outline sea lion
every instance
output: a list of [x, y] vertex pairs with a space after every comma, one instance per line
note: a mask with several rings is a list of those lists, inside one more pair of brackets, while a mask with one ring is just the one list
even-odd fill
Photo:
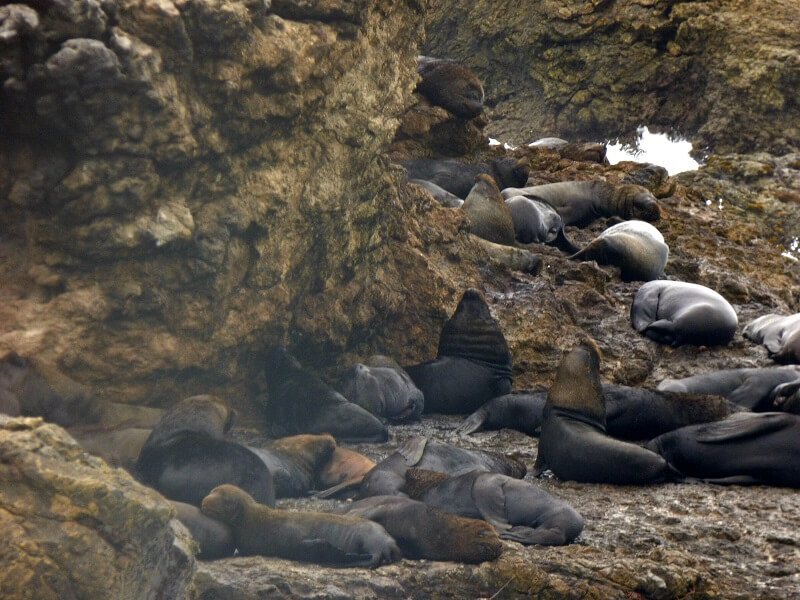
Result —
[[671, 466], [687, 476], [717, 483], [753, 483], [777, 486], [800, 487], [800, 419], [797, 415], [777, 412], [753, 413], [736, 413], [725, 420], [705, 424], [688, 426], [660, 436], [647, 443], [646, 447], [662, 455]]
[[703, 394], [714, 394], [725, 397], [730, 401], [755, 412], [760, 412], [780, 410], [773, 403], [775, 390], [780, 385], [800, 379], [800, 367], [787, 367], [722, 369], [680, 379], [666, 379], [659, 383], [657, 390]]
[[634, 444], [612, 438], [606, 434], [606, 409], [599, 377], [599, 351], [593, 342], [583, 344], [569, 351], [559, 365], [554, 382], [548, 393], [534, 471], [537, 476], [549, 467], [559, 479], [591, 483], [608, 483], [625, 485], [651, 483], [666, 480], [669, 473], [667, 463], [655, 453]]
[[35, 358], [23, 357], [15, 352], [9, 352], [0, 358], [0, 411], [16, 416], [40, 416], [47, 421], [66, 427], [82, 424], [98, 423], [103, 413], [103, 405], [91, 392], [89, 388], [73, 380], [64, 374], [54, 365]]
[[315, 497], [324, 498], [334, 496], [344, 490], [350, 490], [362, 482], [365, 476], [376, 466], [375, 462], [358, 452], [341, 447], [337, 447], [329, 460], [315, 475], [316, 489], [322, 490]]
[[708, 346], [728, 344], [733, 338], [738, 324], [738, 318], [732, 306], [718, 293], [702, 285], [676, 281], [651, 281], [642, 285], [637, 292], [631, 305], [631, 321], [634, 328], [647, 337], [657, 342], [674, 346], [683, 344], [704, 345]]
[[202, 501], [201, 508], [204, 514], [228, 524], [232, 529], [237, 549], [241, 555], [265, 555], [317, 563], [356, 567], [374, 567], [399, 560], [401, 553], [392, 537], [378, 523], [353, 516], [314, 512], [298, 512], [275, 509], [259, 504], [243, 490], [231, 485], [223, 485], [216, 488]]
[[620, 217], [624, 219], [636, 219], [646, 221], [657, 221], [660, 217], [660, 210], [656, 199], [645, 187], [631, 184], [613, 185], [603, 181], [568, 181], [521, 188], [509, 186], [501, 191], [505, 199], [520, 195], [544, 202], [552, 206], [562, 218], [563, 224], [583, 227], [600, 217]]
[[480, 115], [483, 110], [484, 92], [482, 84], [475, 74], [467, 68], [451, 60], [422, 56], [417, 56], [417, 72], [421, 78], [414, 91], [422, 94], [428, 98], [432, 104], [440, 106], [459, 118], [466, 119], [471, 119]]
[[500, 474], [473, 471], [456, 477], [418, 469], [410, 469], [406, 474], [405, 492], [413, 499], [419, 500], [430, 506], [465, 517], [482, 519], [491, 524], [502, 538], [528, 545], [563, 545], [571, 543], [583, 530], [583, 519], [575, 509], [565, 502], [557, 499], [536, 485]]
[[432, 182], [421, 179], [410, 179], [409, 183], [423, 187], [432, 197], [444, 207], [453, 208], [460, 208], [463, 204], [464, 200], [446, 190]]
[[496, 559], [502, 552], [502, 543], [493, 527], [482, 520], [461, 517], [409, 498], [396, 496], [376, 496], [350, 503], [338, 512], [374, 521], [384, 527], [395, 540], [405, 557], [412, 559], [422, 559], [459, 562], [474, 564]]
[[337, 449], [335, 439], [329, 434], [314, 435], [302, 434], [273, 440], [266, 448], [247, 447], [262, 460], [271, 473], [276, 497], [299, 497], [305, 495], [315, 488], [316, 473], [329, 462]]
[[579, 161], [595, 162], [601, 164], [609, 164], [607, 157], [607, 148], [605, 143], [585, 142], [587, 143], [573, 143], [563, 139], [554, 137], [545, 137], [528, 144], [528, 147], [544, 149], [558, 153], [560, 157], [565, 159]]
[[144, 446], [135, 466], [135, 475], [141, 482], [154, 488], [169, 499], [198, 505], [209, 492], [218, 485], [228, 483], [240, 486], [262, 503], [274, 506], [275, 496], [271, 474], [262, 460], [246, 447], [236, 443], [214, 438], [205, 433], [189, 431], [176, 434], [158, 444]]
[[204, 514], [195, 506], [181, 502], [169, 501], [176, 513], [176, 517], [189, 531], [199, 547], [198, 557], [205, 560], [209, 560], [233, 556], [236, 547], [231, 529], [225, 523]]
[[510, 393], [512, 381], [511, 355], [499, 324], [493, 318], [480, 292], [470, 288], [465, 291], [453, 315], [444, 325], [440, 335], [437, 356], [435, 360], [405, 368], [417, 387], [422, 391], [425, 399], [425, 413], [470, 413], [492, 397]]
[[162, 444], [174, 436], [189, 432], [201, 433], [216, 439], [222, 439], [232, 426], [236, 416], [236, 411], [230, 408], [224, 400], [212, 395], [203, 394], [185, 398], [167, 411], [153, 429], [145, 445], [150, 446], [156, 446]]
[[561, 217], [550, 205], [521, 195], [511, 197], [505, 200], [512, 218], [516, 240], [523, 244], [536, 243], [546, 243], [553, 242], [563, 228]]
[[530, 170], [527, 159], [523, 158], [506, 157], [493, 159], [488, 162], [473, 164], [464, 163], [453, 160], [431, 159], [416, 159], [399, 162], [406, 169], [409, 179], [420, 179], [428, 181], [455, 195], [460, 198], [466, 198], [473, 186], [477, 175], [484, 173], [492, 177], [500, 189], [516, 186], [520, 186], [526, 183]]
[[775, 410], [800, 415], [800, 379], [782, 384], [775, 387], [770, 395], [770, 399]]
[[663, 274], [667, 261], [669, 250], [661, 233], [646, 221], [630, 220], [612, 226], [606, 229], [584, 248], [568, 258], [584, 261], [593, 260], [600, 265], [612, 265], [620, 268], [621, 279], [626, 282], [635, 281], [650, 281], [658, 278]]
[[111, 466], [122, 468], [132, 473], [143, 446], [151, 434], [151, 429], [134, 427], [91, 428], [83, 427], [75, 427], [68, 430], [71, 436], [89, 453], [98, 456]]
[[484, 239], [477, 236], [470, 235], [486, 252], [492, 261], [505, 266], [511, 270], [515, 270], [534, 275], [538, 275], [541, 271], [543, 266], [543, 261], [541, 257], [526, 249], [498, 244]]
[[394, 367], [374, 366], [358, 363], [341, 376], [336, 386], [337, 391], [350, 401], [362, 407], [374, 415], [385, 418], [393, 422], [415, 421], [419, 419], [424, 407], [424, 397], [422, 392], [416, 387], [408, 374], [398, 365]]
[[[666, 432], [691, 424], [706, 422], [722, 419], [735, 412], [736, 408], [723, 398], [713, 395], [660, 391], [610, 384], [601, 384], [606, 410], [606, 433], [615, 438], [629, 440], [647, 440]], [[529, 393], [515, 393], [492, 399], [467, 418], [457, 430], [463, 436], [484, 429], [512, 428], [531, 436], [539, 436], [548, 392]]]
[[269, 397], [266, 410], [274, 436], [281, 437], [302, 433], [331, 433], [337, 440], [352, 442], [382, 442], [388, 439], [388, 431], [380, 420], [361, 407], [349, 401], [325, 383], [316, 375], [302, 368], [299, 362], [283, 347], [279, 347], [270, 352], [265, 367]]
[[460, 448], [450, 445], [431, 442], [422, 436], [415, 436], [404, 441], [395, 451], [380, 462], [364, 478], [360, 487], [360, 497], [380, 495], [399, 495], [405, 480], [405, 472], [412, 467], [456, 475], [475, 470], [495, 472], [517, 478], [523, 478], [527, 470], [524, 464], [513, 457], [497, 453]]
[[505, 203], [495, 182], [488, 174], [478, 174], [475, 179], [475, 183], [466, 198], [461, 208], [468, 218], [470, 223], [470, 232], [482, 238], [495, 243], [512, 246], [515, 244], [515, 227], [509, 207]]
[[776, 361], [782, 363], [800, 363], [800, 313], [788, 316], [770, 314], [759, 317], [747, 324], [743, 331], [743, 336], [754, 342], [763, 344], [767, 349], [771, 357]]

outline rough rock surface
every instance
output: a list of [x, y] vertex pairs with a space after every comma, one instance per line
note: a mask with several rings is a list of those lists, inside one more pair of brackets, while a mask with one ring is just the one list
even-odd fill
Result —
[[109, 468], [104, 462], [86, 453], [58, 426], [43, 423], [39, 418], [9, 418], [0, 415], [0, 563], [0, 598], [48, 600], [98, 599], [163, 600], [185, 598], [194, 573], [193, 541], [184, 527], [173, 518], [174, 511], [159, 494], [137, 483], [124, 471]]
[[749, 151], [756, 148], [780, 154], [800, 149], [800, 105], [795, 100], [800, 67], [800, 40], [796, 34], [800, 5], [793, 0], [755, 0], [743, 3], [720, 0], [680, 2], [676, 0], [548, 0], [537, 2], [431, 0], [426, 18], [425, 54], [460, 60], [483, 80], [489, 106], [494, 106], [488, 133], [498, 139], [516, 144], [556, 134], [574, 141], [616, 138], [642, 125], [691, 138], [697, 148], [721, 153]]

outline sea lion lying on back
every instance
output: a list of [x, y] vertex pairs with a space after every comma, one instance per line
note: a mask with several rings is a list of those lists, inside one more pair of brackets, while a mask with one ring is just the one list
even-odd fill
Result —
[[201, 508], [204, 514], [227, 524], [231, 527], [237, 548], [241, 555], [264, 555], [317, 563], [354, 567], [374, 567], [399, 560], [401, 553], [392, 537], [377, 523], [353, 516], [314, 512], [299, 512], [273, 509], [257, 503], [250, 495], [235, 486], [224, 485], [216, 488], [202, 501]]
[[746, 325], [743, 331], [743, 336], [755, 342], [763, 344], [767, 349], [771, 357], [776, 361], [782, 363], [800, 363], [800, 313], [788, 316], [770, 314], [757, 318]]
[[409, 179], [420, 179], [428, 181], [461, 198], [466, 198], [473, 186], [477, 175], [486, 173], [492, 177], [500, 189], [510, 187], [524, 185], [527, 180], [530, 169], [527, 159], [510, 157], [493, 159], [486, 163], [469, 164], [452, 160], [430, 159], [417, 159], [399, 162], [406, 169]]
[[479, 115], [483, 111], [484, 92], [482, 84], [475, 74], [465, 67], [451, 60], [422, 56], [417, 56], [417, 72], [422, 78], [416, 87], [415, 91], [425, 95], [432, 104], [443, 107], [457, 117], [464, 119], [471, 119]]
[[600, 217], [620, 217], [624, 219], [636, 219], [646, 221], [657, 221], [660, 217], [660, 211], [656, 198], [644, 187], [632, 184], [613, 185], [603, 181], [569, 181], [521, 188], [510, 186], [500, 191], [505, 199], [520, 195], [550, 204], [561, 215], [564, 225], [572, 225], [583, 227]]

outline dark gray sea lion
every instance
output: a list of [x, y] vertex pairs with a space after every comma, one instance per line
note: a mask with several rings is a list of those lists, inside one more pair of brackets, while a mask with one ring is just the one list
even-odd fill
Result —
[[436, 508], [465, 517], [485, 520], [493, 526], [501, 538], [525, 544], [550, 545], [563, 545], [571, 543], [583, 530], [583, 520], [580, 514], [567, 503], [555, 498], [536, 485], [500, 474], [473, 471], [455, 477], [423, 470], [410, 469], [406, 474], [406, 483], [404, 490], [412, 499], [416, 499]]
[[[736, 409], [720, 396], [685, 393], [667, 392], [610, 384], [601, 384], [606, 410], [606, 433], [615, 438], [629, 440], [647, 440], [661, 434], [687, 425], [722, 419], [730, 415]], [[539, 436], [548, 392], [516, 393], [492, 399], [465, 420], [457, 431], [463, 435], [483, 429], [511, 428], [532, 436]]]
[[298, 512], [274, 509], [257, 503], [249, 494], [231, 485], [224, 485], [214, 489], [202, 502], [201, 509], [207, 515], [228, 524], [232, 529], [237, 549], [241, 555], [264, 555], [317, 563], [356, 567], [374, 567], [399, 560], [401, 553], [392, 537], [378, 523], [353, 516], [314, 512]]
[[405, 480], [405, 473], [410, 468], [417, 468], [457, 475], [475, 470], [495, 472], [521, 479], [526, 473], [525, 465], [512, 457], [498, 453], [460, 448], [451, 445], [434, 443], [421, 436], [417, 436], [404, 441], [395, 451], [380, 462], [365, 476], [360, 489], [360, 496], [365, 497], [379, 495], [399, 495]]
[[611, 265], [619, 267], [622, 280], [627, 282], [634, 281], [650, 281], [658, 278], [663, 274], [667, 261], [669, 250], [661, 233], [649, 223], [637, 220], [630, 220], [612, 226], [606, 229], [584, 248], [568, 258], [585, 261], [594, 260], [600, 265]]
[[446, 190], [432, 182], [421, 179], [410, 179], [409, 183], [421, 186], [430, 193], [433, 198], [443, 206], [450, 208], [460, 208], [463, 204], [464, 200]]
[[782, 363], [800, 363], [800, 313], [788, 316], [770, 314], [757, 318], [746, 325], [743, 331], [743, 336], [755, 342], [763, 344], [767, 349], [771, 357], [776, 361]]
[[143, 446], [150, 435], [151, 429], [147, 428], [127, 427], [110, 428], [86, 427], [76, 427], [68, 430], [70, 434], [88, 452], [101, 458], [111, 466], [123, 468], [132, 473]]
[[560, 215], [548, 204], [522, 196], [514, 196], [505, 200], [512, 218], [516, 240], [523, 244], [536, 243], [548, 243], [554, 241], [563, 227]]
[[800, 417], [794, 414], [767, 412], [763, 413], [739, 413], [721, 421], [685, 427], [658, 437], [648, 442], [647, 447], [663, 456], [672, 466], [686, 476], [721, 483], [753, 483], [777, 486], [800, 487]]
[[444, 325], [440, 336], [437, 356], [435, 360], [405, 368], [417, 387], [422, 391], [425, 399], [425, 413], [470, 413], [493, 397], [510, 393], [512, 381], [511, 355], [499, 324], [493, 318], [481, 294], [476, 289], [467, 289], [451, 317]]
[[775, 390], [779, 385], [800, 380], [800, 367], [788, 367], [727, 369], [709, 372], [681, 379], [666, 379], [659, 383], [657, 390], [703, 394], [714, 394], [725, 397], [730, 401], [745, 408], [758, 412], [781, 410], [773, 404]]
[[489, 174], [500, 188], [524, 185], [527, 180], [530, 170], [527, 159], [510, 157], [493, 159], [486, 163], [469, 164], [452, 160], [430, 159], [417, 159], [399, 162], [407, 171], [409, 179], [420, 179], [428, 181], [461, 198], [466, 198], [473, 186], [477, 175], [482, 174]]
[[10, 351], [0, 358], [0, 411], [13, 416], [39, 416], [50, 422], [66, 427], [82, 424], [97, 423], [103, 414], [103, 405], [91, 392], [88, 388], [63, 374], [56, 366], [34, 358], [26, 358]]
[[161, 444], [174, 436], [189, 432], [201, 433], [217, 439], [222, 439], [232, 426], [236, 416], [236, 412], [228, 406], [224, 400], [215, 396], [203, 394], [183, 399], [165, 413], [159, 422], [153, 429], [145, 445], [152, 446]]
[[625, 485], [651, 483], [665, 480], [670, 472], [666, 462], [655, 453], [631, 443], [617, 440], [606, 434], [606, 410], [599, 375], [599, 355], [595, 344], [586, 343], [570, 351], [560, 363], [545, 407], [534, 474], [539, 475], [548, 467], [560, 479], [592, 483], [608, 483]]
[[492, 177], [486, 174], [479, 174], [476, 178], [473, 186], [460, 209], [468, 216], [470, 225], [470, 232], [482, 238], [495, 243], [512, 246], [515, 244], [515, 228], [511, 213]]
[[272, 442], [265, 448], [247, 447], [262, 460], [271, 473], [276, 497], [302, 497], [314, 489], [317, 472], [329, 462], [336, 450], [336, 442], [330, 434], [315, 435], [303, 434], [278, 439]]
[[350, 503], [339, 512], [377, 522], [394, 538], [406, 558], [475, 563], [496, 559], [502, 552], [502, 543], [494, 529], [483, 520], [462, 517], [432, 507], [422, 502], [399, 496], [377, 496]]
[[350, 401], [362, 407], [374, 415], [386, 418], [392, 422], [415, 421], [419, 419], [424, 407], [424, 397], [422, 392], [416, 387], [408, 374], [399, 366], [370, 366], [359, 363], [344, 373], [336, 384], [337, 391]]
[[202, 513], [196, 506], [180, 502], [170, 501], [176, 512], [176, 517], [189, 531], [199, 547], [198, 557], [205, 560], [224, 558], [233, 556], [235, 549], [235, 544], [232, 532], [229, 526]]
[[173, 436], [158, 445], [145, 445], [136, 463], [135, 474], [141, 482], [154, 488], [169, 499], [199, 505], [203, 498], [216, 486], [228, 483], [241, 487], [262, 503], [274, 505], [275, 497], [271, 474], [262, 460], [246, 447], [236, 443], [214, 438], [204, 433], [186, 432]]
[[702, 285], [676, 281], [651, 281], [642, 285], [636, 293], [631, 308], [631, 321], [634, 328], [647, 337], [657, 342], [674, 346], [688, 344], [712, 346], [728, 344], [733, 338], [738, 324], [738, 318], [732, 306], [718, 293]]
[[775, 410], [800, 415], [800, 379], [793, 381], [778, 385], [770, 395], [770, 399]]
[[574, 225], [582, 227], [601, 217], [620, 217], [624, 219], [636, 219], [646, 221], [657, 221], [660, 217], [660, 211], [656, 198], [645, 188], [634, 184], [613, 185], [603, 181], [569, 181], [521, 188], [509, 186], [501, 192], [505, 199], [520, 195], [544, 202], [550, 205], [560, 214], [564, 225]]
[[481, 114], [483, 109], [484, 93], [483, 87], [480, 81], [474, 73], [465, 67], [451, 60], [422, 56], [417, 56], [417, 73], [422, 77], [415, 90], [428, 98], [432, 104], [443, 107], [455, 116], [464, 119], [471, 119]]
[[388, 437], [388, 431], [379, 419], [361, 407], [349, 401], [314, 374], [302, 368], [298, 361], [284, 347], [278, 347], [269, 354], [265, 367], [269, 396], [266, 413], [274, 436], [281, 437], [303, 433], [331, 433], [337, 440], [352, 442], [384, 442]]

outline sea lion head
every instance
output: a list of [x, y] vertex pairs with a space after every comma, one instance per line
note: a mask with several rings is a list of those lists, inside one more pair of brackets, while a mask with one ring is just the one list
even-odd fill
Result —
[[375, 415], [380, 416], [384, 414], [385, 404], [383, 391], [379, 381], [371, 372], [371, 368], [358, 362], [342, 376], [337, 385], [337, 391], [350, 401], [360, 406]]
[[623, 184], [616, 187], [614, 191], [614, 200], [619, 208], [622, 216], [627, 219], [633, 219], [645, 221], [658, 221], [660, 218], [660, 209], [654, 195], [646, 188], [642, 186], [633, 184]]
[[415, 91], [424, 94], [433, 104], [443, 107], [457, 117], [464, 119], [471, 119], [480, 115], [483, 111], [484, 91], [482, 84], [476, 75], [467, 68], [451, 60], [422, 56], [418, 56], [417, 72], [422, 79], [418, 84]]
[[501, 159], [493, 159], [492, 164], [496, 182], [501, 189], [509, 188], [520, 188], [526, 185], [530, 172], [530, 167], [527, 158], [522, 158], [506, 157]]
[[245, 491], [233, 485], [224, 484], [214, 488], [201, 502], [201, 510], [205, 515], [231, 525], [235, 525], [240, 522], [249, 506], [256, 504], [255, 500]]
[[329, 434], [301, 434], [278, 439], [271, 443], [270, 447], [282, 453], [290, 456], [302, 465], [312, 475], [329, 461], [333, 455], [337, 447], [335, 439]]
[[599, 349], [593, 340], [589, 340], [570, 351], [562, 360], [558, 367], [554, 382], [549, 391], [545, 410], [554, 408], [566, 410], [573, 414], [578, 414], [605, 427], [606, 417], [605, 402], [599, 377], [600, 353]]
[[232, 428], [237, 416], [237, 412], [233, 409], [221, 398], [210, 394], [203, 394], [189, 397], [181, 401], [180, 405], [185, 406], [187, 410], [193, 410], [199, 413], [206, 413], [208, 418], [220, 425], [222, 434], [227, 433]]

